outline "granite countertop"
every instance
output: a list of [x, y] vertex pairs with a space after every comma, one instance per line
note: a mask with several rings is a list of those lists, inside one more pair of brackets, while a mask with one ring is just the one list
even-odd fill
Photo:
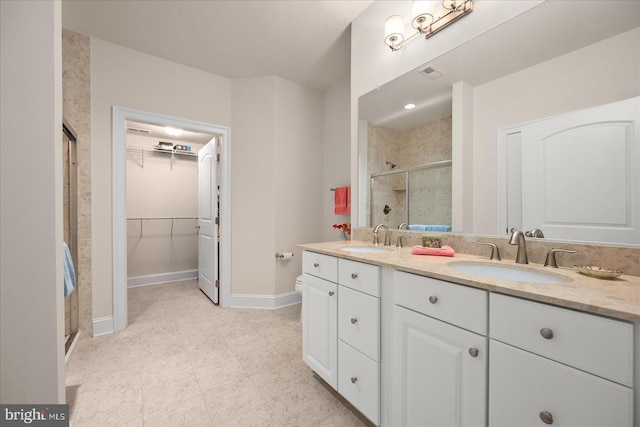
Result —
[[607, 280], [589, 277], [569, 268], [550, 269], [538, 264], [530, 264], [525, 267], [568, 277], [572, 282], [560, 284], [547, 284], [522, 282], [484, 277], [455, 270], [448, 265], [451, 261], [467, 261], [489, 263], [495, 263], [500, 265], [521, 266], [509, 260], [492, 261], [485, 257], [457, 253], [454, 257], [413, 255], [410, 247], [401, 248], [387, 247], [392, 251], [387, 253], [360, 253], [343, 251], [338, 248], [347, 244], [358, 246], [372, 246], [369, 242], [352, 241], [350, 242], [330, 242], [298, 245], [301, 249], [314, 252], [391, 268], [490, 291], [519, 297], [635, 322], [640, 322], [640, 277], [636, 276], [623, 275], [615, 279]]

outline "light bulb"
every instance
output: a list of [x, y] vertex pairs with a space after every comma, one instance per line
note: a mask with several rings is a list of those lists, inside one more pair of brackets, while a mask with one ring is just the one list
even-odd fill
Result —
[[183, 132], [183, 130], [167, 126], [163, 128], [164, 129], [166, 133], [172, 136], [178, 136], [182, 134]]
[[393, 15], [388, 18], [385, 22], [385, 44], [386, 44], [394, 49], [399, 49], [401, 46], [404, 39], [403, 31], [404, 27], [404, 22], [402, 16], [398, 15]]
[[422, 32], [428, 28], [432, 24], [434, 20], [433, 11], [433, 2], [426, 0], [414, 0], [412, 7], [412, 27]]

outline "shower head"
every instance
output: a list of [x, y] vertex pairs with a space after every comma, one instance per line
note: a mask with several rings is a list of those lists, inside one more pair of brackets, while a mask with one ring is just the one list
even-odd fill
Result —
[[395, 168], [396, 166], [397, 165], [391, 162], [387, 161], [386, 160], [386, 165], [390, 165], [391, 169]]

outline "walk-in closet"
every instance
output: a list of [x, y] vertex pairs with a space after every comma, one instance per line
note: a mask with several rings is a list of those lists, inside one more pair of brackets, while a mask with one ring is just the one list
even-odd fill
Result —
[[215, 136], [132, 121], [128, 121], [126, 140], [126, 194], [127, 232], [127, 279], [128, 287], [142, 286], [176, 281], [176, 286], [180, 285], [179, 281], [198, 278], [198, 237], [199, 233], [198, 152], [211, 141], [215, 141]]

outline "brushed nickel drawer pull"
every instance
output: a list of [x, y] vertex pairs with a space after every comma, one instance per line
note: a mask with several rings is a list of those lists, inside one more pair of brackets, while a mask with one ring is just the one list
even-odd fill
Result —
[[358, 319], [356, 318], [351, 318], [350, 320], [352, 324], [356, 324], [358, 321]]
[[546, 424], [551, 425], [549, 424], [553, 424], [553, 417], [551, 413], [547, 411], [543, 411], [545, 412], [540, 412], [539, 416], [542, 421]]
[[431, 296], [429, 297], [429, 301], [431, 304], [435, 304], [438, 300], [439, 299], [435, 296]]
[[329, 292], [329, 296], [333, 296], [335, 293], [336, 292], [330, 291]]
[[546, 339], [552, 339], [554, 336], [554, 334], [552, 330], [548, 328], [542, 328], [540, 331], [541, 336]]
[[471, 356], [475, 358], [476, 357], [478, 356], [479, 352], [480, 351], [476, 348], [469, 348], [469, 350], [468, 351]]
[[316, 268], [320, 267], [319, 266], [319, 263], [315, 263], [312, 265]]
[[355, 273], [352, 273], [351, 276], [352, 279], [355, 279], [359, 276]]
[[355, 377], [351, 377], [351, 382], [354, 384], [357, 382], [358, 378], [354, 376]]

